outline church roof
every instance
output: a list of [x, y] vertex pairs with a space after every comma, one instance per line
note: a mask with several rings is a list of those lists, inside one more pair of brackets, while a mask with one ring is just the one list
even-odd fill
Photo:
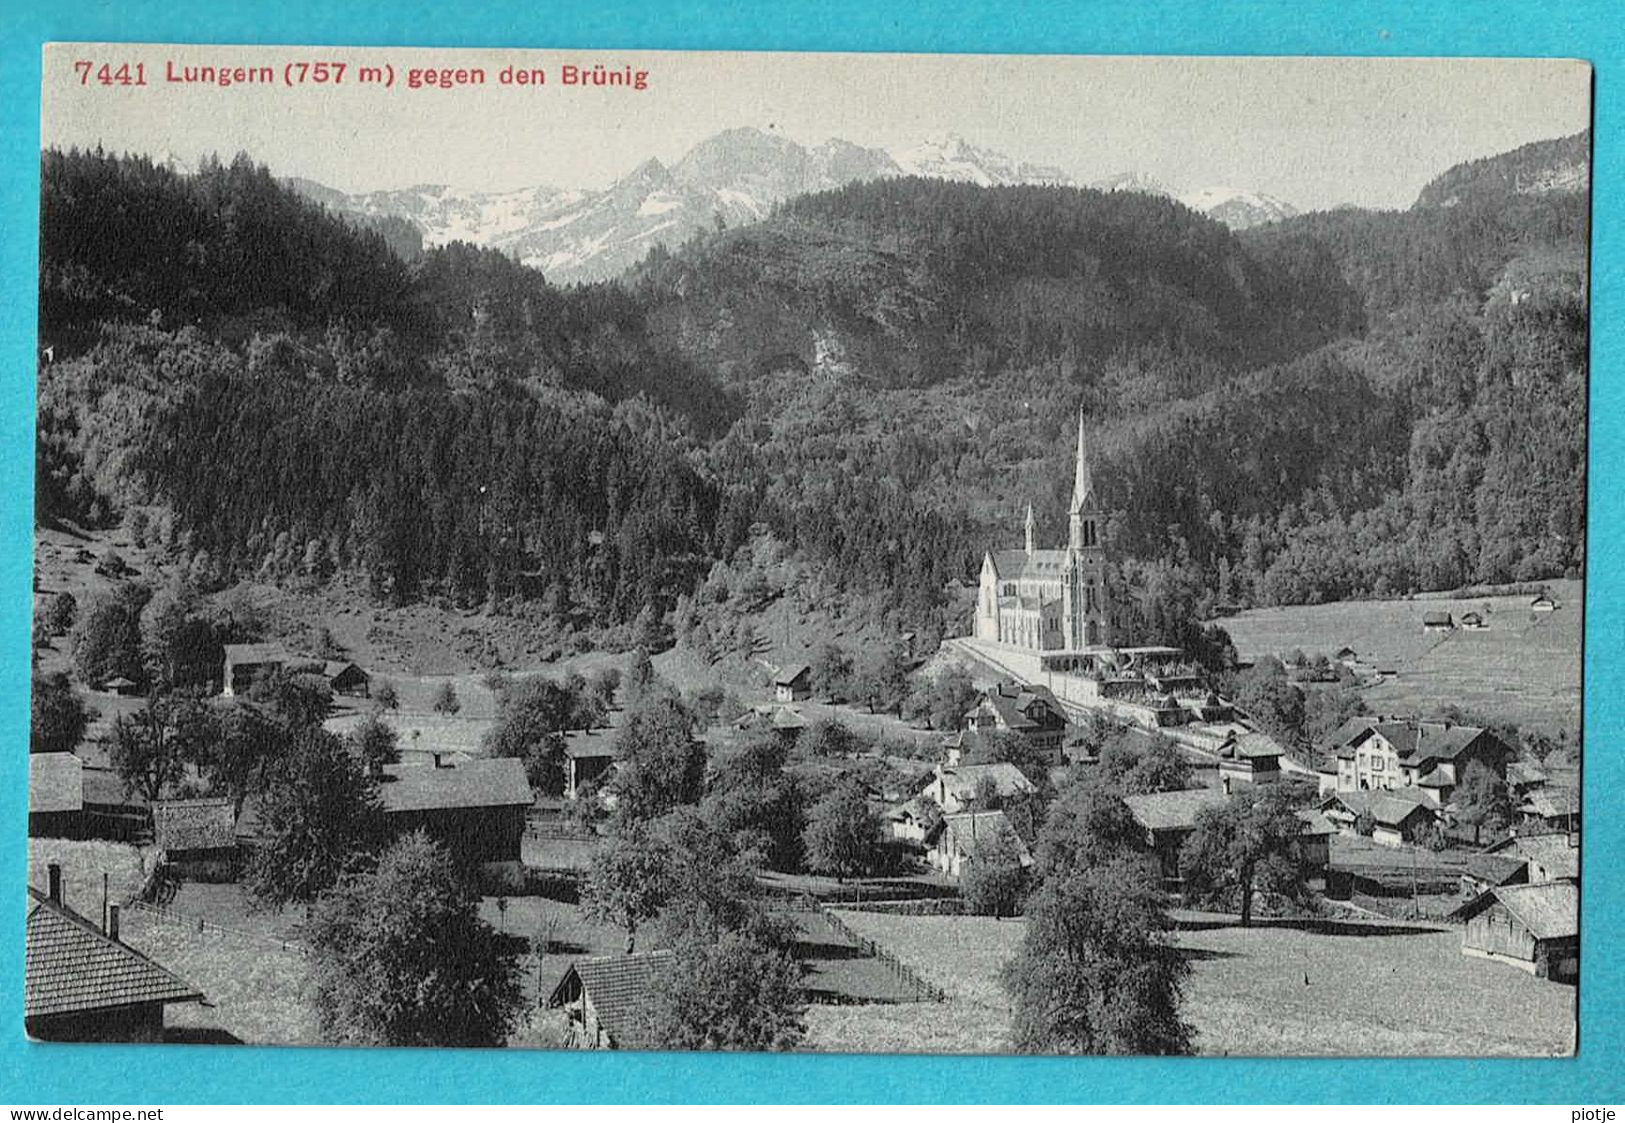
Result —
[[1063, 549], [1036, 550], [1030, 554], [1023, 549], [993, 551], [990, 555], [997, 575], [1003, 579], [1061, 579], [1066, 573], [1068, 551]]

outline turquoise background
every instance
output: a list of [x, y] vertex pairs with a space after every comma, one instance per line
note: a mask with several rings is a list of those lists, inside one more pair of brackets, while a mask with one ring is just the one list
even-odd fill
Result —
[[[332, 0], [282, 0], [274, 5], [191, 0], [160, 4], [10, 0], [0, 5], [0, 384], [0, 722], [7, 732], [0, 795], [2, 881], [16, 892], [0, 952], [0, 1102], [40, 1105], [242, 1102], [521, 1102], [575, 1100], [859, 1101], [1484, 1102], [1617, 1103], [1624, 1099], [1622, 1019], [1620, 825], [1621, 656], [1625, 650], [1619, 563], [1625, 544], [1625, 482], [1612, 477], [1622, 463], [1621, 324], [1624, 207], [1619, 175], [1625, 143], [1625, 17], [1609, 3], [1280, 3], [902, 4], [860, 0], [703, 3], [410, 3], [364, 5]], [[953, 52], [1522, 56], [1584, 57], [1596, 65], [1593, 324], [1591, 439], [1590, 594], [1587, 599], [1584, 943], [1581, 1054], [1573, 1060], [1148, 1060], [830, 1056], [735, 1056], [61, 1046], [28, 1043], [21, 1032], [31, 540], [33, 357], [36, 294], [40, 44], [51, 40], [363, 45], [607, 47]]]

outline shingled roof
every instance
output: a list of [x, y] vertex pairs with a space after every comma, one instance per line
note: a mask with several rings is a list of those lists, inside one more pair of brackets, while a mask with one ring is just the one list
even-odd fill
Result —
[[1127, 796], [1124, 800], [1135, 820], [1144, 828], [1151, 831], [1176, 830], [1190, 830], [1195, 828], [1198, 814], [1204, 807], [1224, 805], [1228, 799], [1220, 789], [1202, 788]]
[[[989, 763], [952, 766], [944, 766], [938, 770], [946, 793], [962, 800], [976, 795], [979, 785], [984, 777], [991, 780], [999, 796], [1006, 797], [1029, 793], [1035, 790], [1034, 786], [1015, 764], [1008, 762]], [[924, 792], [934, 791], [939, 776], [934, 774]]]
[[1021, 865], [1030, 865], [1033, 861], [1028, 847], [1015, 831], [1003, 811], [981, 812], [945, 815], [933, 837], [943, 837], [948, 850], [967, 859], [972, 859], [995, 844], [1002, 836], [1012, 842]]
[[1468, 919], [1487, 908], [1492, 901], [1500, 901], [1537, 940], [1573, 938], [1578, 935], [1578, 887], [1569, 881], [1553, 881], [1535, 884], [1505, 885], [1492, 888], [1457, 911], [1460, 919]]
[[671, 971], [675, 956], [669, 949], [650, 952], [596, 957], [577, 960], [569, 966], [548, 1000], [549, 1007], [562, 1007], [584, 991], [601, 1025], [616, 1049], [654, 1048], [650, 1021], [656, 984]]
[[203, 996], [197, 989], [133, 949], [100, 933], [89, 921], [30, 887], [25, 942], [25, 1018], [63, 1015], [156, 1002], [165, 1003], [200, 1000]]
[[1066, 571], [1067, 551], [1058, 549], [1040, 549], [1029, 553], [1024, 550], [1006, 550], [994, 551], [990, 554], [996, 574], [1003, 579], [1060, 579]]
[[29, 764], [29, 813], [47, 813], [76, 812], [82, 810], [84, 801], [83, 766], [79, 758], [71, 752], [30, 753]]
[[1323, 809], [1333, 804], [1340, 804], [1351, 814], [1357, 816], [1363, 812], [1369, 812], [1376, 824], [1397, 828], [1421, 811], [1431, 817], [1433, 812], [1420, 796], [1401, 790], [1360, 790], [1334, 793], [1321, 805]]
[[379, 788], [379, 794], [385, 813], [394, 813], [522, 805], [529, 806], [535, 801], [522, 762], [514, 758], [476, 758], [441, 767], [402, 765], [388, 765]]
[[235, 812], [232, 799], [227, 798], [163, 801], [152, 804], [155, 845], [167, 852], [228, 848], [236, 845]]

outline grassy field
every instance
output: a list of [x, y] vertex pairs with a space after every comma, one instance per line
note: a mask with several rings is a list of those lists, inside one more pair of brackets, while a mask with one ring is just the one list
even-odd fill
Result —
[[[1549, 614], [1531, 615], [1528, 596], [1451, 599], [1426, 598], [1254, 609], [1221, 620], [1243, 657], [1290, 653], [1293, 649], [1329, 655], [1346, 645], [1385, 672], [1383, 681], [1364, 692], [1373, 711], [1431, 713], [1451, 702], [1477, 714], [1551, 732], [1578, 730], [1580, 723], [1581, 641], [1583, 618], [1583, 583], [1574, 580], [1548, 583], [1561, 608]], [[1482, 613], [1489, 628], [1423, 634], [1421, 622], [1425, 613], [1446, 611], [1458, 620], [1467, 610]]]
[[[1197, 1051], [1208, 1054], [1270, 1055], [1561, 1055], [1573, 1049], [1575, 990], [1534, 979], [1512, 968], [1462, 956], [1455, 931], [1429, 931], [1399, 935], [1318, 935], [1287, 928], [1221, 927], [1177, 935], [1192, 963], [1183, 1012], [1197, 1030]], [[1025, 929], [1020, 922], [974, 917], [912, 917], [842, 912], [853, 929], [882, 945], [951, 995], [948, 1003], [811, 1011], [809, 1046], [830, 1051], [876, 1050], [986, 1052], [1003, 1049], [1010, 1007], [997, 983], [997, 970], [1013, 953]]]

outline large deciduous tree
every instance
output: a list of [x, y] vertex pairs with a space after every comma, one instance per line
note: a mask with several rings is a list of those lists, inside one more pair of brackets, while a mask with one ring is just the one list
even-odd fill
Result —
[[855, 781], [844, 778], [812, 806], [804, 833], [805, 859], [809, 869], [841, 878], [862, 874], [872, 868], [878, 855], [881, 838], [881, 822], [869, 804], [863, 787]]
[[1300, 901], [1306, 894], [1299, 849], [1304, 823], [1278, 785], [1247, 785], [1222, 804], [1205, 807], [1197, 814], [1196, 829], [1185, 841], [1179, 858], [1188, 893], [1199, 899], [1216, 902], [1237, 900], [1242, 926], [1250, 925], [1256, 893], [1261, 891]]
[[59, 671], [45, 674], [35, 673], [32, 680], [30, 738], [30, 752], [57, 752], [70, 751], [78, 745], [90, 720], [90, 713], [65, 673]]
[[630, 818], [655, 819], [677, 806], [697, 803], [703, 794], [706, 754], [705, 745], [694, 737], [692, 716], [670, 690], [647, 687], [636, 694], [625, 722], [616, 735], [618, 768], [609, 788], [618, 800], [617, 810]]
[[623, 928], [627, 934], [627, 949], [633, 949], [639, 927], [659, 915], [675, 893], [674, 855], [670, 847], [634, 823], [621, 833], [600, 843], [593, 856], [581, 888], [581, 907], [588, 917]]
[[805, 1035], [805, 1001], [799, 965], [789, 951], [759, 939], [747, 932], [724, 931], [712, 938], [693, 935], [677, 943], [673, 967], [656, 985], [651, 1010], [651, 1036], [660, 1047], [681, 1050], [721, 1050], [776, 1051], [796, 1048]]
[[404, 836], [383, 853], [374, 869], [345, 877], [316, 904], [311, 927], [315, 956], [316, 1003], [324, 1037], [334, 1044], [406, 1046], [499, 1046], [505, 1042], [523, 1002], [517, 956], [478, 914], [479, 897], [460, 875], [445, 849], [420, 832]]

